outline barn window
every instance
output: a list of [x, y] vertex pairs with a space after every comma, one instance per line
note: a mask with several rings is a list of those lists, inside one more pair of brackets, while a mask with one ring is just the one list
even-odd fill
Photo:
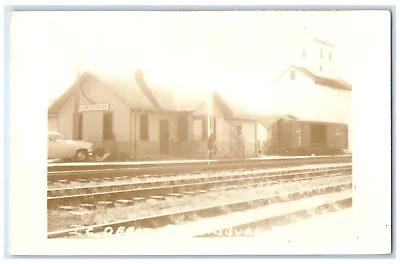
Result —
[[319, 124], [317, 125], [311, 125], [311, 140], [312, 144], [323, 145], [325, 145], [327, 142], [327, 135], [326, 126], [324, 125]]
[[149, 127], [148, 114], [141, 114], [140, 117], [140, 140], [148, 140], [149, 138]]
[[179, 139], [183, 141], [187, 141], [188, 140], [189, 132], [188, 130], [189, 126], [188, 116], [184, 115], [178, 117], [178, 135]]
[[304, 47], [302, 50], [302, 57], [305, 58], [306, 58], [307, 54], [306, 50]]
[[321, 47], [320, 52], [320, 57], [323, 58], [323, 49]]
[[319, 68], [319, 71], [322, 72], [323, 71], [323, 67], [322, 64]]
[[295, 80], [296, 76], [295, 77], [295, 72], [296, 71], [292, 70], [290, 72], [290, 80]]
[[111, 112], [104, 112], [103, 115], [103, 139], [105, 140], [109, 140], [113, 138], [113, 113]]
[[330, 50], [329, 55], [329, 59], [331, 62], [332, 58], [332, 52]]

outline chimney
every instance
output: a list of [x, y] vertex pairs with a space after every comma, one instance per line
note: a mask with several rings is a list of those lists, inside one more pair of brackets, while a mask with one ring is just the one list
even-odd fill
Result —
[[143, 69], [139, 68], [138, 67], [135, 71], [135, 76], [136, 80], [143, 80], [144, 76], [144, 72]]
[[154, 95], [152, 91], [147, 85], [146, 81], [144, 79], [144, 73], [143, 69], [139, 68], [138, 67], [135, 71], [134, 77], [137, 83], [142, 91], [148, 98], [153, 105], [155, 107], [160, 109], [160, 106]]

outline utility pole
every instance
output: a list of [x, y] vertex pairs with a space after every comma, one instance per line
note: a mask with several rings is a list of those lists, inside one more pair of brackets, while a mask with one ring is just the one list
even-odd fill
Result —
[[206, 112], [207, 128], [207, 140], [210, 137], [211, 133], [211, 119], [210, 121], [211, 113], [211, 101], [210, 103], [212, 95], [211, 93], [208, 97], [206, 107]]
[[79, 28], [78, 31], [76, 42], [76, 78], [74, 90], [74, 105], [73, 126], [73, 137], [74, 139], [78, 139], [79, 133], [79, 115], [80, 95], [80, 44], [80, 39]]

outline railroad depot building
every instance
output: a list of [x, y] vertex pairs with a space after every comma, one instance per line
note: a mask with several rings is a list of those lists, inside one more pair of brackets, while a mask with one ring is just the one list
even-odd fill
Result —
[[[48, 131], [56, 131], [58, 130], [58, 126], [57, 115], [52, 114], [48, 113]], [[53, 100], [49, 100], [48, 108], [49, 107], [53, 104], [54, 101]]]
[[[114, 136], [119, 151], [127, 154], [135, 159], [195, 158], [208, 158], [207, 140], [211, 132], [215, 134], [217, 149], [216, 158], [234, 158], [238, 156], [237, 131], [240, 127], [243, 132], [245, 140], [245, 157], [256, 157], [266, 139], [266, 128], [258, 123], [258, 117], [218, 93], [188, 92], [184, 95], [176, 93], [169, 89], [161, 88], [146, 81], [143, 71], [138, 69], [131, 78], [118, 78], [87, 72], [81, 74], [69, 89], [49, 107], [48, 115], [57, 116], [57, 130], [68, 138], [81, 139], [95, 143], [95, 148], [110, 151]], [[79, 112], [78, 116], [79, 120], [78, 133], [74, 135], [74, 125], [75, 112]]]
[[297, 52], [297, 57], [293, 60], [293, 64], [287, 67], [276, 79], [268, 89], [269, 95], [266, 102], [275, 112], [287, 114], [294, 116], [300, 120], [309, 120], [339, 123], [343, 123], [348, 125], [349, 149], [351, 152], [351, 129], [352, 103], [352, 86], [337, 75], [336, 66], [336, 59], [338, 55], [336, 51], [335, 46], [325, 41], [314, 38], [310, 36], [306, 36], [303, 41], [301, 47]]
[[57, 115], [55, 115], [49, 114], [48, 117], [48, 130], [51, 131], [58, 131], [58, 119]]

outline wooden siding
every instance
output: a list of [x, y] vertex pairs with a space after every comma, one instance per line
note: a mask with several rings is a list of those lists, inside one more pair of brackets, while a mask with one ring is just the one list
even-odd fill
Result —
[[50, 117], [49, 115], [48, 120], [48, 130], [51, 131], [58, 131], [58, 118], [56, 117]]
[[[88, 81], [82, 88], [86, 96], [96, 103], [110, 104], [110, 111], [113, 112], [113, 129], [120, 151], [129, 152], [131, 144], [129, 135], [130, 131], [129, 123], [130, 109], [127, 105], [122, 103], [114, 94], [104, 87], [104, 84], [94, 81]], [[82, 112], [83, 118], [83, 140], [89, 141], [94, 143], [95, 148], [102, 148], [108, 151], [111, 147], [111, 140], [103, 140], [103, 111], [97, 111], [95, 112]], [[69, 138], [73, 138], [73, 124], [74, 102], [74, 98], [72, 95], [60, 109], [58, 114], [59, 118], [59, 132]], [[93, 104], [87, 99], [81, 91], [79, 105]]]

